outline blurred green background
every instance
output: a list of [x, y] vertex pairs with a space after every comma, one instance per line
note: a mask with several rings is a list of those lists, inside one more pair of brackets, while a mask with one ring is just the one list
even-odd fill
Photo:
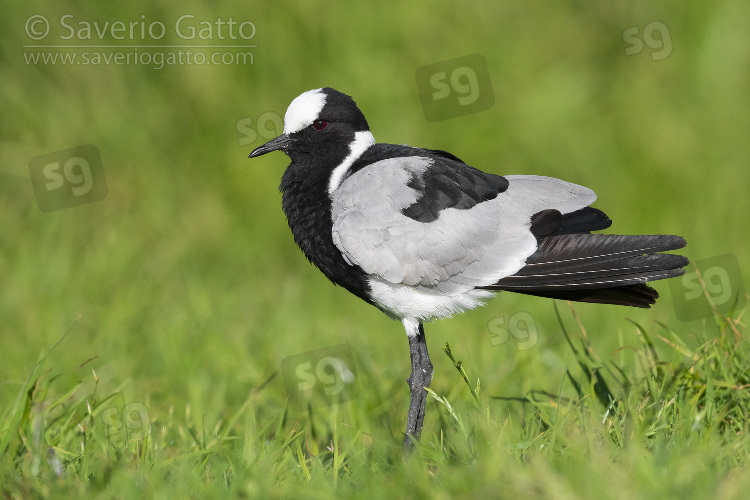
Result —
[[[345, 342], [381, 385], [361, 379], [361, 399], [371, 391], [383, 393], [394, 430], [402, 427], [407, 405], [408, 345], [400, 325], [326, 280], [296, 248], [280, 207], [279, 180], [289, 160], [279, 153], [250, 161], [247, 154], [274, 134], [272, 118], [283, 115], [288, 103], [303, 91], [328, 85], [355, 97], [377, 140], [448, 150], [471, 165], [496, 174], [544, 174], [588, 186], [600, 196], [595, 204], [614, 220], [610, 233], [678, 233], [689, 241], [685, 252], [692, 260], [734, 253], [745, 276], [750, 276], [745, 252], [750, 243], [746, 226], [750, 174], [750, 5], [740, 0], [693, 2], [524, 2], [302, 3], [254, 2], [114, 3], [54, 2], [17, 4], [0, 19], [0, 156], [0, 409], [10, 405], [39, 355], [72, 328], [47, 364], [54, 373], [73, 372], [90, 357], [103, 387], [122, 387], [127, 401], [143, 401], [156, 421], [172, 407], [211, 417], [241, 405], [249, 391], [277, 372], [284, 357]], [[486, 307], [425, 327], [436, 371], [433, 387], [440, 394], [463, 384], [439, 349], [446, 341], [481, 380], [484, 394], [518, 396], [533, 388], [557, 392], [571, 361], [550, 300], [502, 294]], [[254, 22], [252, 63], [214, 65], [176, 64], [157, 69], [145, 64], [31, 64], [28, 55], [42, 52], [23, 45], [74, 43], [113, 45], [129, 42], [112, 37], [64, 40], [59, 17], [70, 14], [69, 23], [162, 21], [168, 34], [155, 44], [229, 43], [218, 39], [187, 41], [174, 35], [173, 24], [183, 14], [195, 15], [195, 21], [222, 19]], [[100, 150], [108, 191], [104, 200], [46, 213], [37, 207], [28, 165], [33, 157], [93, 143]], [[425, 120], [415, 77], [419, 67], [476, 53], [486, 59], [495, 100], [490, 110], [435, 122]], [[630, 319], [652, 328], [657, 320], [671, 326], [689, 342], [699, 325], [678, 321], [667, 283], [655, 284], [663, 297], [651, 311], [592, 305], [575, 305], [597, 351], [607, 354], [636, 337]], [[513, 342], [492, 346], [489, 321], [528, 311], [538, 328], [539, 342], [533, 349], [519, 352]], [[627, 56], [623, 31], [637, 26], [640, 34], [653, 21], [663, 22], [673, 49], [666, 59], [645, 43], [642, 52]], [[278, 411], [287, 396], [280, 376], [264, 388], [263, 411]], [[25, 33], [28, 18], [42, 14], [52, 24], [49, 38], [36, 42]], [[382, 420], [360, 423], [370, 433], [381, 433]], [[50, 53], [81, 53], [83, 49], [56, 49]], [[106, 55], [122, 49], [101, 48]]]

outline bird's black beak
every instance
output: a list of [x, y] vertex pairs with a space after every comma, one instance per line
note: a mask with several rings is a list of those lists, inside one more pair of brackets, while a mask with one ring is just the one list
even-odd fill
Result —
[[279, 150], [283, 151], [291, 144], [292, 140], [288, 134], [283, 134], [260, 146], [255, 149], [250, 153], [249, 158], [257, 157], [273, 151]]

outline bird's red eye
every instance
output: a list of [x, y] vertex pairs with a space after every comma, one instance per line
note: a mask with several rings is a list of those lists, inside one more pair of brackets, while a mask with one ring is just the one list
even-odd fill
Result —
[[329, 123], [325, 120], [315, 120], [312, 125], [315, 129], [319, 131], [325, 129]]

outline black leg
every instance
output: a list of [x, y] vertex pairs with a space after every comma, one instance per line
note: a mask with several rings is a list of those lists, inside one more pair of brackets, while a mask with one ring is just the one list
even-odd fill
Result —
[[409, 342], [412, 371], [407, 381], [409, 385], [411, 396], [405, 436], [403, 446], [404, 452], [409, 452], [419, 439], [422, 429], [428, 392], [424, 388], [429, 387], [433, 372], [433, 366], [429, 358], [423, 327], [421, 322], [418, 326], [417, 336], [409, 336]]

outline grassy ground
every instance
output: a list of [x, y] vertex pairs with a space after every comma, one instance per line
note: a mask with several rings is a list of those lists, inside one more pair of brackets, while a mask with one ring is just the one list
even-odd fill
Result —
[[[71, 2], [19, 6], [0, 19], [0, 91], [3, 119], [0, 126], [0, 491], [8, 498], [255, 497], [594, 498], [741, 498], [748, 489], [748, 337], [743, 318], [750, 237], [744, 230], [749, 180], [750, 12], [740, 0], [719, 2], [616, 2], [467, 6], [448, 3], [383, 5], [379, 10], [333, 3], [281, 7], [270, 4], [226, 3], [216, 8], [192, 1], [177, 7], [141, 2], [102, 6]], [[435, 370], [422, 444], [412, 460], [403, 460], [399, 449], [408, 400], [409, 349], [400, 326], [326, 281], [295, 248], [279, 205], [278, 182], [287, 160], [279, 154], [248, 162], [246, 154], [272, 134], [289, 101], [303, 91], [327, 85], [352, 94], [365, 112], [377, 140], [445, 149], [490, 172], [547, 174], [592, 187], [619, 233], [677, 233], [689, 240], [685, 253], [699, 264], [703, 280], [656, 284], [663, 298], [651, 310], [560, 303], [505, 293], [482, 309], [425, 327]], [[144, 44], [222, 43], [215, 20], [253, 21], [252, 64], [92, 64], [32, 63], [30, 44], [132, 44], [134, 53], [157, 52]], [[481, 94], [494, 96], [487, 109], [462, 115], [457, 106], [437, 110], [456, 117], [427, 121], [419, 90], [419, 68], [478, 53], [486, 63], [490, 84], [479, 82]], [[108, 188], [95, 200], [65, 209], [74, 196], [51, 197], [33, 161], [66, 163], [68, 148], [94, 144]], [[306, 407], [286, 385], [301, 373], [311, 375], [324, 394]], [[202, 20], [214, 20], [214, 33], [188, 41], [174, 33], [176, 20], [187, 14], [182, 33]], [[118, 40], [122, 32], [79, 31], [95, 22], [135, 22], [134, 40]], [[169, 33], [155, 41], [140, 36], [140, 26], [160, 21]], [[325, 398], [325, 388], [345, 381], [342, 403]], [[50, 35], [37, 41], [40, 26], [38, 14], [50, 22]], [[468, 382], [441, 348], [447, 343]], [[80, 181], [74, 168], [63, 189]], [[336, 368], [344, 357], [352, 374]]]

